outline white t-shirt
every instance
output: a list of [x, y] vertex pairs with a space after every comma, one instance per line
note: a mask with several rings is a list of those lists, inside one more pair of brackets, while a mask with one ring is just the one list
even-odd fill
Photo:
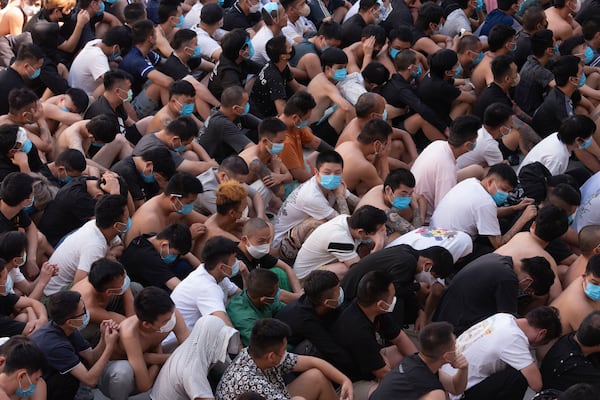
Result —
[[215, 278], [206, 271], [202, 263], [198, 268], [193, 271], [175, 288], [171, 294], [171, 298], [182, 315], [189, 329], [192, 330], [197, 320], [204, 315], [208, 315], [219, 311], [226, 312], [226, 307], [227, 299], [240, 289], [226, 277], [218, 284]]
[[471, 253], [473, 248], [473, 243], [470, 236], [463, 232], [443, 228], [427, 227], [420, 227], [399, 237], [390, 243], [385, 247], [390, 247], [402, 244], [407, 244], [417, 250], [422, 250], [434, 246], [440, 246], [448, 250], [452, 255], [455, 263], [461, 258]]
[[208, 58], [212, 58], [214, 52], [221, 48], [218, 42], [214, 39], [205, 31], [201, 28], [197, 26], [190, 28], [197, 33], [198, 46], [200, 45], [202, 55]]
[[427, 208], [426, 219], [429, 220], [434, 210], [449, 190], [457, 184], [456, 169], [456, 161], [450, 146], [447, 141], [437, 140], [428, 145], [416, 159], [411, 169], [416, 181], [415, 192], [420, 194], [427, 200]]
[[[471, 327], [456, 339], [456, 350], [465, 356], [469, 364], [468, 381], [466, 389], [469, 389], [495, 373], [504, 370], [508, 365], [518, 371], [532, 364], [534, 360], [529, 350], [529, 342], [524, 332], [518, 327], [515, 316], [505, 313], [498, 313]], [[456, 371], [448, 363], [441, 368], [446, 373], [453, 375]], [[461, 396], [451, 396], [452, 399], [457, 399]]]
[[348, 11], [345, 16], [342, 22], [343, 23], [358, 13], [360, 5], [360, 1], [356, 1], [353, 5]]
[[[81, 270], [89, 274], [92, 263], [100, 258], [105, 257], [111, 246], [107, 243], [106, 239], [96, 224], [96, 220], [90, 220], [75, 232], [66, 237], [62, 243], [58, 246], [49, 260], [49, 263], [58, 265], [59, 269], [58, 275], [51, 278], [44, 290], [44, 295], [49, 296], [59, 291], [72, 284], [77, 270]], [[112, 241], [112, 245], [118, 245], [121, 241], [118, 236]]]
[[75, 58], [69, 71], [68, 78], [68, 82], [70, 86], [80, 88], [86, 92], [90, 96], [102, 82], [96, 80], [111, 69], [106, 56], [99, 47], [95, 45], [101, 42], [101, 39], [96, 39], [88, 42]]
[[459, 156], [456, 163], [458, 170], [474, 164], [491, 166], [503, 162], [503, 156], [499, 148], [499, 145], [496, 139], [494, 139], [484, 127], [483, 127], [478, 130], [478, 135], [475, 149]]
[[204, 5], [199, 1], [193, 5], [184, 18], [183, 28], [189, 29], [193, 29], [200, 21], [201, 11]]
[[277, 247], [287, 232], [292, 228], [308, 218], [312, 218], [319, 220], [330, 218], [337, 213], [333, 206], [335, 202], [335, 195], [329, 192], [326, 198], [317, 181], [317, 176], [313, 177], [295, 189], [287, 198], [280, 209], [276, 219], [274, 228], [275, 232], [273, 245]]
[[300, 15], [298, 19], [294, 24], [288, 17], [288, 22], [286, 27], [282, 28], [282, 32], [286, 37], [288, 41], [293, 42], [297, 38], [303, 38], [305, 33], [311, 31], [316, 32], [316, 28], [313, 22], [307, 18]]
[[252, 39], [251, 41], [255, 51], [252, 60], [260, 64], [264, 65], [269, 62], [269, 58], [266, 52], [266, 43], [274, 36], [272, 32], [266, 25], [259, 29], [259, 30]]
[[590, 225], [600, 225], [600, 171], [588, 179], [580, 189], [581, 193], [581, 203], [577, 210], [572, 227], [577, 233], [584, 227]]
[[526, 156], [519, 167], [519, 173], [523, 166], [538, 161], [548, 168], [548, 169], [552, 175], [562, 174], [566, 171], [571, 153], [567, 148], [566, 144], [562, 143], [558, 138], [558, 132], [555, 132], [544, 139], [532, 148]]
[[478, 179], [474, 178], [469, 178], [459, 183], [450, 190], [444, 197], [435, 210], [431, 218], [431, 225], [443, 227], [464, 232], [474, 238], [478, 235], [487, 236], [497, 236], [501, 234], [499, 223], [497, 216], [497, 207], [491, 195], [487, 192]]
[[352, 237], [348, 223], [348, 215], [342, 214], [323, 224], [316, 228], [305, 241], [298, 253], [294, 267], [294, 271], [299, 278], [303, 279], [313, 270], [321, 266], [337, 262], [344, 262], [357, 257], [356, 248], [359, 242]]
[[367, 91], [364, 85], [364, 78], [360, 72], [354, 72], [349, 74], [348, 74], [344, 81], [340, 82], [336, 85], [342, 96], [349, 102], [355, 107], [359, 97]]

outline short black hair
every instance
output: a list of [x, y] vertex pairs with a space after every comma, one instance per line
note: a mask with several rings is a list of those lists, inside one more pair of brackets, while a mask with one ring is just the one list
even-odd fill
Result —
[[153, 166], [153, 172], [158, 173], [163, 177], [169, 181], [176, 172], [176, 167], [174, 162], [171, 156], [171, 153], [169, 149], [163, 146], [151, 148], [144, 151], [140, 154], [141, 158], [145, 161], [151, 161]]
[[386, 31], [382, 26], [373, 24], [369, 24], [362, 29], [361, 34], [361, 38], [366, 38], [375, 37], [375, 45], [383, 46], [386, 41]]
[[367, 118], [369, 115], [377, 110], [379, 103], [379, 95], [375, 93], [369, 92], [365, 92], [359, 96], [355, 106], [355, 110], [357, 118]]
[[141, 44], [145, 42], [154, 32], [154, 25], [152, 21], [145, 19], [147, 20], [142, 20], [135, 22], [132, 26], [132, 41], [133, 45]]
[[180, 116], [173, 120], [166, 126], [165, 131], [168, 135], [173, 136], [178, 136], [182, 141], [186, 141], [196, 136], [198, 132], [198, 126], [190, 116], [184, 115], [186, 116]]
[[158, 317], [174, 310], [175, 306], [169, 295], [165, 290], [154, 287], [146, 287], [134, 298], [134, 307], [136, 315], [140, 321], [145, 321], [151, 323], [155, 322]]
[[271, 318], [264, 318], [256, 321], [252, 329], [248, 348], [248, 352], [251, 356], [259, 358], [270, 352], [278, 351], [283, 344], [285, 339], [291, 335], [291, 330], [289, 326], [283, 322], [279, 320]]
[[227, 34], [223, 38], [221, 42], [222, 54], [224, 56], [231, 61], [235, 61], [239, 57], [239, 53], [241, 49], [245, 46], [246, 41], [249, 36], [245, 29], [237, 28], [232, 30]]
[[118, 121], [113, 117], [106, 114], [100, 114], [95, 116], [87, 122], [85, 126], [89, 133], [93, 135], [95, 140], [104, 143], [111, 143], [115, 138], [120, 129]]
[[549, 198], [554, 197], [562, 201], [571, 206], [579, 206], [581, 202], [581, 192], [575, 187], [570, 184], [566, 183], [561, 183], [556, 186], [548, 196]]
[[32, 62], [36, 62], [39, 60], [44, 58], [44, 54], [41, 48], [36, 45], [32, 43], [24, 43], [19, 46], [16, 56], [15, 60], [20, 62], [25, 61]]
[[[185, 95], [193, 97], [196, 96], [196, 91], [191, 83], [185, 80], [180, 80], [173, 82], [169, 88], [169, 100], [175, 95]], [[180, 32], [182, 31], [178, 31], [178, 33]]]
[[505, 181], [514, 189], [518, 183], [518, 179], [516, 174], [514, 170], [511, 166], [504, 163], [500, 163], [494, 165], [490, 167], [486, 176], [489, 177], [495, 175]]
[[50, 319], [58, 325], [62, 325], [69, 319], [74, 317], [79, 305], [81, 298], [81, 294], [78, 292], [70, 290], [62, 290], [50, 296], [46, 305]]
[[600, 31], [600, 18], [596, 15], [597, 16], [592, 16], [583, 21], [582, 27], [582, 31], [584, 39], [588, 41], [592, 40], [596, 33]]
[[161, 232], [157, 234], [156, 238], [160, 240], [168, 240], [170, 248], [176, 249], [179, 253], [183, 255], [188, 253], [191, 249], [192, 243], [192, 239], [190, 231], [188, 226], [182, 223], [176, 223], [168, 226], [161, 231]]
[[600, 255], [597, 254], [590, 257], [586, 266], [585, 273], [587, 275], [593, 274], [595, 276], [600, 277]]
[[419, 341], [421, 352], [424, 355], [432, 359], [439, 359], [447, 352], [449, 352], [454, 339], [454, 335], [453, 326], [447, 322], [444, 321], [440, 322], [434, 322], [427, 325], [423, 328], [419, 334]]
[[300, 90], [295, 93], [288, 99], [284, 108], [284, 115], [287, 116], [297, 115], [303, 117], [314, 108], [316, 107], [316, 103], [314, 98], [311, 94], [304, 90]]
[[506, 11], [510, 9], [513, 5], [517, 4], [517, 0], [498, 0], [498, 9], [504, 11]]
[[20, 172], [10, 172], [4, 179], [0, 187], [0, 196], [3, 202], [12, 207], [16, 206], [20, 203], [29, 198], [32, 192], [33, 178], [28, 174]]
[[541, 296], [546, 295], [549, 291], [555, 279], [555, 275], [550, 266], [550, 264], [546, 258], [539, 256], [521, 259], [521, 270], [531, 276], [533, 280], [530, 287], [531, 287], [536, 295]]
[[387, 220], [387, 216], [384, 211], [376, 207], [369, 205], [364, 205], [354, 211], [348, 222], [349, 227], [352, 229], [363, 229], [368, 234], [372, 234], [376, 232], [379, 226], [385, 224]]
[[437, 276], [442, 279], [447, 277], [453, 272], [454, 262], [452, 254], [445, 248], [441, 246], [433, 246], [419, 251], [419, 255], [426, 258], [430, 259], [433, 263], [431, 271], [432, 272], [436, 273]]
[[334, 21], [323, 21], [320, 26], [318, 30], [317, 35], [322, 35], [326, 39], [342, 40], [342, 28], [340, 24]]
[[457, 47], [457, 52], [458, 54], [462, 54], [469, 50], [473, 51], [477, 48], [477, 44], [481, 43], [481, 40], [475, 35], [465, 35], [459, 39]]
[[179, 4], [178, 2], [172, 2], [160, 1], [159, 4], [157, 13], [158, 17], [158, 23], [160, 24], [165, 22], [171, 17], [176, 15], [178, 10]]
[[528, 312], [525, 317], [529, 325], [539, 329], [546, 329], [545, 342], [547, 342], [560, 336], [562, 331], [562, 327], [559, 315], [559, 311], [557, 308], [548, 306], [540, 306]]
[[323, 69], [326, 67], [331, 67], [334, 65], [346, 65], [348, 62], [348, 58], [345, 52], [341, 49], [333, 47], [330, 47], [322, 52], [320, 58]]
[[141, 18], [145, 16], [145, 6], [141, 3], [131, 3], [126, 5], [123, 11], [124, 17], [126, 23], [131, 23], [141, 19]]
[[170, 195], [175, 194], [183, 196], [181, 197], [186, 197], [191, 194], [196, 195], [203, 192], [203, 188], [201, 182], [193, 175], [189, 173], [184, 172], [180, 172], [174, 174], [169, 181], [164, 191], [165, 195]]
[[362, 70], [361, 74], [366, 82], [380, 86], [389, 80], [390, 75], [389, 70], [381, 63], [376, 61], [372, 61]]
[[502, 125], [510, 119], [514, 114], [514, 112], [512, 108], [506, 104], [497, 102], [491, 104], [485, 109], [483, 119], [484, 124], [493, 128], [496, 128]]
[[87, 165], [85, 157], [81, 152], [75, 149], [67, 149], [58, 155], [58, 156], [55, 160], [55, 165], [64, 167], [66, 171], [75, 171], [82, 172], [86, 169]]
[[545, 52], [548, 48], [552, 48], [554, 45], [553, 32], [548, 29], [544, 29], [539, 31], [534, 32], [531, 38], [531, 50], [533, 55], [537, 57], [543, 56]]
[[575, 48], [580, 45], [585, 44], [585, 40], [582, 35], [577, 35], [579, 36], [573, 36], [567, 39], [566, 39], [560, 44], [559, 49], [561, 55], [571, 55]]
[[186, 43], [194, 39], [197, 35], [193, 30], [189, 29], [180, 29], [174, 35], [172, 43], [173, 49], [178, 50], [182, 48]]
[[364, 11], [368, 10], [373, 7], [377, 4], [377, 0], [360, 0], [359, 3], [359, 10]]
[[494, 81], [499, 82], [511, 73], [511, 66], [514, 62], [514, 58], [510, 54], [506, 54], [495, 57], [491, 64], [491, 69], [493, 76]]
[[421, 31], [425, 31], [429, 29], [429, 23], [439, 24], [441, 20], [444, 16], [444, 10], [440, 6], [433, 2], [426, 2], [419, 8], [417, 17], [414, 24], [414, 27]]
[[210, 26], [215, 24], [222, 20], [224, 15], [223, 8], [216, 3], [208, 3], [203, 6], [200, 15], [200, 21]]
[[576, 333], [576, 337], [579, 342], [584, 346], [591, 347], [600, 345], [600, 310], [594, 310], [587, 315], [582, 321]]
[[250, 171], [248, 165], [244, 159], [238, 155], [232, 155], [225, 158], [220, 164], [219, 169], [229, 174], [242, 175], [248, 175]]
[[272, 139], [280, 132], [287, 130], [287, 126], [279, 119], [274, 117], [270, 117], [262, 120], [259, 124], [258, 129], [258, 133], [260, 138], [264, 137]]
[[410, 188], [414, 188], [416, 184], [415, 178], [412, 172], [408, 169], [403, 168], [399, 168], [390, 172], [387, 176], [384, 182], [383, 186], [383, 190], [385, 190], [385, 187], [388, 186], [394, 191], [402, 185], [404, 185]]
[[303, 282], [303, 287], [307, 300], [314, 306], [320, 305], [325, 299], [330, 298], [333, 289], [339, 285], [340, 281], [337, 275], [331, 271], [323, 270], [312, 270]]
[[471, 115], [464, 115], [456, 118], [452, 123], [450, 127], [450, 133], [448, 139], [449, 144], [454, 147], [458, 147], [469, 141], [473, 141], [476, 139], [478, 130], [481, 126], [481, 121], [478, 117]]
[[115, 223], [121, 221], [127, 206], [127, 197], [120, 195], [105, 195], [96, 202], [95, 209], [96, 225], [101, 229], [105, 229], [110, 227]]
[[10, 91], [8, 97], [9, 111], [11, 114], [15, 114], [25, 107], [30, 106], [36, 103], [39, 99], [37, 95], [31, 90], [27, 88], [15, 88]]
[[562, 122], [558, 131], [558, 139], [562, 142], [568, 145], [572, 145], [576, 140], [577, 138], [584, 139], [589, 138], [596, 131], [596, 124], [592, 119], [584, 115], [573, 115]]
[[22, 335], [16, 335], [7, 340], [0, 348], [0, 354], [5, 357], [3, 373], [9, 375], [20, 369], [25, 369], [27, 374], [31, 375], [39, 371], [43, 371], [47, 365], [47, 361], [44, 353], [32, 339]]
[[116, 278], [126, 274], [125, 270], [122, 264], [117, 261], [114, 261], [104, 257], [94, 261], [91, 265], [90, 270], [88, 275], [88, 279], [93, 288], [98, 292], [102, 292], [106, 290], [108, 285]]
[[571, 55], [562, 55], [554, 64], [552, 72], [557, 86], [561, 87], [567, 85], [568, 81], [570, 77], [577, 77], [579, 70], [580, 61], [579, 57]]
[[266, 53], [271, 62], [275, 63], [279, 62], [281, 56], [287, 54], [287, 38], [283, 35], [278, 35], [268, 40], [265, 47]]
[[237, 246], [235, 242], [223, 236], [216, 236], [207, 240], [202, 250], [202, 258], [204, 261], [204, 266], [207, 271], [211, 271], [220, 263], [226, 263], [230, 256], [236, 253]]
[[64, 95], [68, 95], [76, 108], [78, 113], [83, 113], [87, 108], [89, 104], [89, 97], [85, 91], [79, 88], [68, 88]]
[[9, 261], [16, 257], [20, 257], [27, 248], [27, 236], [24, 232], [18, 231], [8, 231], [0, 234], [0, 258], [4, 260]]
[[126, 51], [131, 47], [132, 41], [129, 29], [124, 26], [116, 26], [108, 29], [105, 34], [104, 38], [102, 39], [102, 43], [108, 46], [118, 45], [122, 52]]
[[430, 68], [430, 74], [440, 78], [444, 78], [446, 71], [452, 70], [454, 66], [458, 63], [458, 57], [456, 52], [450, 49], [443, 49], [436, 52], [432, 55], [431, 54], [429, 62]]
[[343, 169], [344, 162], [342, 156], [334, 150], [325, 150], [327, 151], [320, 152], [317, 157], [316, 162], [316, 169], [319, 170], [321, 166], [325, 163], [331, 163], [340, 164]]
[[502, 24], [498, 24], [493, 26], [488, 35], [488, 45], [490, 51], [495, 52], [502, 48], [508, 41], [516, 35], [516, 31], [512, 27]]
[[248, 296], [256, 299], [262, 297], [268, 297], [272, 295], [274, 289], [278, 284], [278, 276], [271, 270], [264, 268], [256, 268], [249, 273], [246, 290], [247, 289]]
[[118, 70], [108, 71], [104, 74], [103, 82], [105, 90], [109, 91], [116, 87], [119, 84], [124, 81], [128, 81], [133, 82], [133, 78], [128, 72], [116, 69]]
[[389, 137], [392, 133], [392, 128], [387, 122], [379, 118], [371, 119], [364, 125], [356, 139], [359, 143], [364, 144], [370, 144], [378, 140], [383, 143], [386, 143]]
[[559, 396], [559, 400], [597, 400], [600, 395], [600, 389], [596, 386], [591, 384], [585, 383], [579, 383], [571, 386], [567, 389]]
[[359, 305], [367, 307], [387, 298], [390, 284], [393, 284], [393, 278], [388, 271], [373, 270], [368, 272], [360, 279], [357, 290], [357, 300]]
[[402, 25], [398, 25], [398, 26], [391, 30], [388, 34], [388, 39], [390, 43], [397, 39], [403, 42], [411, 42], [412, 40], [412, 33], [410, 27]]
[[530, 3], [525, 10], [521, 19], [523, 29], [527, 32], [531, 32], [536, 30], [537, 26], [543, 23], [546, 19], [544, 9], [538, 4], [534, 3]]
[[553, 205], [549, 205], [539, 209], [535, 221], [535, 235], [544, 241], [549, 242], [563, 235], [568, 230], [568, 219], [565, 211]]

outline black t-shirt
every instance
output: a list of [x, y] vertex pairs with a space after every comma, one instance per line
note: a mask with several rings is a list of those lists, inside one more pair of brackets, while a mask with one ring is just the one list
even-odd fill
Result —
[[473, 260], [457, 273], [446, 291], [434, 316], [434, 321], [446, 321], [451, 323], [457, 336], [474, 324], [496, 313], [506, 313], [517, 314], [518, 279], [513, 269], [512, 257], [491, 253]]
[[294, 80], [289, 66], [286, 66], [284, 70], [280, 71], [276, 66], [269, 62], [265, 66], [258, 75], [253, 86], [250, 98], [252, 107], [251, 109], [253, 114], [260, 118], [277, 116], [277, 111], [275, 105], [275, 100], [287, 100], [291, 90], [288, 86], [289, 82]]
[[191, 73], [190, 68], [185, 64], [177, 57], [173, 54], [171, 54], [164, 63], [156, 67], [159, 71], [169, 76], [175, 80], [180, 80]]
[[439, 374], [431, 372], [429, 368], [417, 353], [404, 358], [399, 366], [395, 368], [386, 375], [380, 383], [377, 388], [369, 398], [369, 400], [388, 400], [392, 399], [413, 400], [418, 400], [432, 391], [437, 390], [445, 390], [439, 379]]
[[79, 353], [91, 348], [90, 344], [85, 340], [79, 331], [74, 331], [70, 336], [66, 336], [63, 330], [52, 321], [45, 325], [31, 335], [31, 339], [35, 342], [45, 354], [47, 361], [47, 368], [44, 370], [43, 377], [47, 385], [47, 400], [58, 400], [73, 399], [79, 387], [79, 381], [69, 372], [74, 368], [81, 363]]
[[246, 131], [242, 126], [244, 116], [232, 121], [226, 117], [221, 111], [217, 111], [207, 120], [201, 130], [201, 133], [198, 139], [198, 143], [205, 149], [207, 153], [219, 163], [228, 156], [239, 154], [248, 144], [253, 142], [246, 136]]
[[263, 66], [251, 60], [245, 59], [239, 64], [237, 64], [221, 54], [218, 62], [210, 76], [208, 84], [208, 88], [213, 95], [219, 100], [224, 89], [233, 86], [244, 86], [244, 81], [249, 74], [258, 74]]
[[402, 324], [412, 322], [404, 319], [407, 316], [413, 316], [418, 311], [418, 303], [415, 296], [415, 275], [418, 258], [418, 251], [407, 245], [399, 245], [380, 250], [365, 257], [351, 267], [342, 280], [341, 285], [344, 291], [345, 303], [349, 304], [356, 297], [359, 281], [367, 272], [375, 270], [389, 272], [392, 276], [396, 292], [397, 302], [393, 313], [395, 320], [401, 322]]
[[125, 134], [126, 138], [135, 145], [140, 140], [141, 136], [135, 124], [129, 126], [125, 126], [125, 120], [127, 122], [128, 116], [122, 103], [115, 109], [113, 109], [106, 98], [101, 94], [88, 108], [85, 114], [85, 119], [90, 119], [98, 115], [107, 115], [116, 119], [119, 126], [120, 132]]
[[[8, 156], [7, 154], [0, 154], [0, 182], [9, 174], [12, 172], [20, 172], [19, 167], [14, 164]], [[32, 148], [27, 155], [28, 159], [28, 164], [31, 172], [38, 172], [43, 164], [40, 158], [35, 144], [32, 144]]]
[[134, 201], [141, 200], [145, 201], [155, 196], [161, 190], [156, 182], [146, 183], [142, 180], [141, 175], [137, 170], [135, 163], [131, 155], [115, 164], [111, 169], [114, 172], [120, 175], [126, 182], [130, 193]]
[[402, 25], [411, 27], [413, 24], [413, 20], [410, 8], [408, 6], [404, 0], [392, 0], [390, 3], [392, 7], [392, 10], [386, 19], [379, 24], [387, 31], [388, 35], [390, 31], [397, 28]]
[[[101, 14], [90, 14], [90, 19], [88, 23], [83, 26], [78, 43], [74, 49], [73, 54], [77, 54], [85, 45], [89, 41], [96, 39], [95, 29], [96, 23], [103, 21], [104, 13]], [[62, 37], [69, 38], [73, 33], [76, 27], [77, 21], [77, 16], [81, 8], [77, 7], [71, 12], [70, 16], [60, 28], [60, 33]]]
[[595, 367], [583, 354], [579, 345], [575, 340], [575, 333], [573, 332], [562, 337], [554, 344], [543, 359], [540, 369], [544, 389], [554, 389], [562, 391], [573, 385], [580, 383], [588, 383], [596, 386], [600, 384], [600, 369]]
[[57, 47], [66, 40], [60, 33], [60, 28], [58, 23], [49, 21], [44, 14], [48, 11], [42, 10], [30, 18], [25, 27], [24, 30], [30, 32], [33, 43], [40, 47], [44, 52], [48, 56], [56, 63], [61, 59]]
[[530, 34], [522, 30], [517, 34], [516, 43], [516, 49], [513, 53], [513, 56], [519, 72], [525, 63], [528, 57], [532, 54], [531, 49], [531, 38]]
[[20, 210], [18, 214], [14, 218], [9, 219], [0, 212], [0, 233], [12, 231], [16, 231], [20, 229], [27, 229], [30, 225], [32, 221], [29, 216], [24, 210]]
[[26, 324], [24, 322], [13, 320], [10, 316], [14, 311], [14, 307], [20, 298], [20, 296], [13, 294], [9, 294], [7, 295], [0, 295], [0, 337], [11, 337], [17, 335], [22, 334]]
[[[242, 251], [239, 247], [236, 247], [236, 258], [244, 263], [247, 267], [249, 271], [259, 268], [271, 269], [275, 267], [279, 259], [268, 254], [259, 259], [256, 259], [252, 257], [247, 257]], [[243, 289], [243, 280], [239, 274], [229, 279], [239, 287]]]
[[386, 341], [390, 341], [396, 338], [401, 332], [400, 327], [389, 313], [378, 315], [372, 323], [355, 301], [349, 307], [345, 309], [335, 323], [333, 329], [333, 336], [337, 341], [351, 356], [353, 364], [350, 370], [342, 370], [352, 381], [363, 380], [373, 380], [374, 376], [372, 372], [385, 366], [385, 362], [380, 354], [380, 350], [387, 345]]
[[0, 295], [0, 316], [10, 316], [14, 311], [14, 307], [20, 298], [20, 296], [13, 294], [8, 294], [6, 295]]
[[312, 304], [304, 293], [299, 299], [289, 303], [275, 317], [289, 325], [293, 335], [288, 337], [288, 343], [295, 346], [305, 340], [309, 340], [318, 352], [315, 355], [320, 357], [331, 363], [337, 368], [343, 370], [348, 370], [352, 368], [353, 362], [348, 352], [341, 347], [332, 334], [332, 329], [333, 325], [340, 314], [340, 308], [334, 309], [324, 315], [317, 315]]
[[473, 114], [483, 120], [483, 116], [485, 111], [488, 106], [494, 103], [499, 103], [504, 104], [512, 108], [513, 104], [509, 97], [497, 84], [493, 82], [489, 86], [485, 87], [481, 93], [478, 97], [474, 105]]
[[557, 132], [562, 122], [570, 116], [574, 115], [574, 109], [582, 96], [576, 90], [570, 99], [556, 86], [549, 91], [541, 106], [536, 111], [532, 120], [531, 126], [540, 136], [544, 138], [553, 133]]
[[252, 27], [258, 23], [261, 19], [261, 15], [260, 12], [252, 13], [248, 15], [244, 14], [239, 7], [237, 1], [231, 8], [225, 10], [223, 18], [223, 23], [222, 30], [230, 31], [236, 28], [247, 29]]
[[67, 234], [74, 230], [79, 228], [93, 217], [96, 200], [87, 192], [87, 177], [76, 177], [58, 191], [54, 200], [49, 203], [39, 223], [39, 230], [45, 234], [49, 242], [54, 246]]
[[367, 25], [363, 18], [360, 14], [355, 14], [342, 24], [342, 43], [341, 48], [347, 47], [356, 42], [360, 42], [363, 28]]
[[9, 108], [8, 100], [8, 96], [11, 90], [18, 88], [22, 88], [26, 86], [24, 81], [20, 75], [11, 66], [5, 70], [0, 71], [0, 115], [8, 114]]
[[140, 283], [143, 287], [154, 286], [169, 290], [165, 282], [177, 276], [164, 261], [148, 239], [154, 235], [150, 234], [136, 237], [127, 247], [124, 251], [120, 259], [128, 274], [133, 281]]
[[445, 80], [439, 77], [428, 74], [420, 83], [417, 92], [422, 101], [427, 105], [435, 112], [439, 119], [445, 121], [445, 123], [449, 125], [452, 121], [450, 117], [450, 112], [456, 98], [460, 96], [461, 92], [453, 83], [454, 80]]

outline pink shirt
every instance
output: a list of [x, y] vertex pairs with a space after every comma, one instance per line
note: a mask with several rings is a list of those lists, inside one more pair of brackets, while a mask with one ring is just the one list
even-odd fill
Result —
[[456, 160], [450, 147], [447, 141], [439, 140], [433, 142], [425, 148], [415, 161], [411, 171], [414, 175], [416, 180], [415, 192], [423, 196], [427, 202], [427, 207], [426, 220], [429, 220], [435, 208], [450, 189], [457, 184], [456, 169]]

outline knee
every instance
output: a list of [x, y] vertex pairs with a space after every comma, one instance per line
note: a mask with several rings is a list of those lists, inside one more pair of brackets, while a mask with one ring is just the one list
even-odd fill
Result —
[[114, 361], [112, 366], [109, 372], [109, 377], [111, 385], [117, 385], [130, 384], [134, 382], [134, 373], [129, 362], [125, 360], [119, 361]]
[[315, 368], [310, 368], [312, 369], [307, 370], [301, 374], [301, 376], [306, 378], [308, 382], [312, 382], [316, 385], [329, 384], [330, 382], [320, 370]]

